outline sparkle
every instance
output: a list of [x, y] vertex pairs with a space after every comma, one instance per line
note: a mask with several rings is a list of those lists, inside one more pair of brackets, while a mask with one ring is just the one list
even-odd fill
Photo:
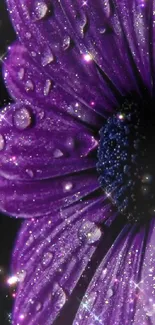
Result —
[[121, 121], [122, 120], [124, 119], [124, 114], [119, 114], [118, 117]]
[[25, 320], [23, 319], [25, 318], [23, 314], [21, 314], [20, 316], [19, 314], [19, 319], [21, 320]]
[[88, 54], [84, 54], [83, 57], [85, 61], [89, 63], [90, 62], [94, 59], [93, 58], [91, 54], [87, 53]]
[[88, 5], [88, 1], [86, 0], [84, 0], [82, 4], [82, 6], [87, 6]]
[[18, 281], [18, 277], [15, 275], [12, 276], [7, 279], [7, 283], [10, 287], [11, 286], [15, 285]]

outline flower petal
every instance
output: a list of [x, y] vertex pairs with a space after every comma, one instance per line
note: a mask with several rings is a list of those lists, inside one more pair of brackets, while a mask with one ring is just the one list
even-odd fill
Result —
[[22, 324], [31, 325], [42, 324], [51, 325], [66, 302], [71, 294], [88, 262], [95, 250], [96, 246], [102, 235], [100, 228], [93, 222], [86, 222], [84, 216], [84, 211], [69, 212], [63, 220], [61, 214], [54, 216], [50, 216], [25, 222], [17, 241], [15, 251], [13, 258], [14, 270], [18, 277], [20, 282], [15, 303], [13, 321], [14, 325], [19, 322], [22, 314]]
[[61, 5], [75, 33], [79, 37], [80, 41], [91, 54], [95, 61], [98, 65], [121, 94], [125, 94], [130, 91], [137, 89], [135, 74], [133, 63], [124, 32], [121, 25], [121, 20], [117, 13], [116, 1], [104, 0], [95, 0], [83, 1], [83, 3], [80, 1], [65, 0], [65, 1], [60, 0]]
[[[18, 101], [19, 99], [24, 100], [26, 99], [36, 105], [46, 105], [46, 107], [57, 106], [64, 112], [71, 115], [80, 121], [84, 122], [98, 130], [103, 124], [104, 120], [103, 116], [107, 114], [104, 111], [104, 107], [109, 108], [109, 112], [115, 104], [112, 93], [109, 89], [108, 99], [105, 92], [106, 88], [102, 89], [102, 93], [97, 85], [97, 87], [93, 96], [94, 100], [90, 100], [93, 93], [93, 88], [89, 79], [83, 82], [91, 85], [90, 86], [89, 103], [86, 104], [79, 98], [70, 94], [53, 80], [53, 74], [48, 75], [40, 68], [39, 64], [32, 59], [25, 47], [18, 42], [17, 42], [9, 48], [9, 53], [4, 61], [3, 72], [6, 85], [12, 96], [14, 98]], [[100, 82], [98, 79], [98, 86]]]
[[145, 85], [146, 85], [150, 91], [152, 87], [152, 82], [151, 61], [152, 60], [151, 55], [152, 55], [151, 50], [152, 37], [151, 33], [152, 7], [152, 3], [155, 1], [135, 0], [124, 0], [120, 1], [118, 0], [114, 0], [114, 4], [117, 9], [121, 24], [127, 39], [128, 44], [132, 54], [132, 56], [139, 71]]
[[[101, 113], [107, 110], [107, 112], [111, 102], [116, 101], [106, 81], [107, 78], [101, 78], [95, 63], [88, 55], [86, 48], [81, 49], [75, 38], [73, 30], [65, 16], [59, 2], [55, 0], [51, 2], [47, 0], [38, 2], [33, 0], [29, 1], [8, 0], [9, 11], [10, 11], [13, 23], [19, 36], [21, 41], [28, 50], [33, 59], [36, 63], [40, 71], [46, 75], [46, 79], [52, 79], [56, 84], [91, 108], [91, 103], [95, 103], [95, 108]], [[38, 18], [38, 14], [42, 14]]]
[[[154, 296], [153, 281], [155, 256], [154, 251], [154, 236], [155, 226], [152, 232], [153, 223], [150, 226], [150, 235], [151, 237], [146, 245], [147, 232], [147, 228], [143, 228], [139, 229], [135, 226], [126, 226], [100, 265], [88, 289], [82, 302], [74, 322], [75, 325], [88, 324], [94, 325], [98, 324], [119, 325], [121, 324], [126, 325], [136, 324], [135, 325], [154, 324]], [[147, 308], [151, 308], [152, 314], [148, 315]], [[145, 248], [145, 255], [143, 260], [143, 254]], [[141, 321], [137, 321], [139, 316]], [[152, 271], [148, 267], [152, 267]]]
[[97, 141], [90, 130], [84, 126], [83, 127], [66, 115], [59, 113], [58, 108], [48, 109], [40, 108], [21, 103], [12, 106], [3, 110], [0, 117], [0, 127], [1, 131], [0, 138], [0, 151], [1, 167], [0, 171], [1, 179], [0, 183], [1, 199], [1, 206], [2, 210], [17, 216], [37, 216], [50, 213], [55, 208], [60, 208], [64, 205], [70, 204], [89, 194], [99, 187], [96, 170], [96, 154], [94, 158], [93, 151], [96, 150]]

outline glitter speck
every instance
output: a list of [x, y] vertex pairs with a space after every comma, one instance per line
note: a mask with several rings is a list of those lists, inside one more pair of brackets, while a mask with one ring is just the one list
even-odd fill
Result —
[[86, 62], [91, 62], [93, 59], [92, 55], [88, 53], [86, 54], [84, 54], [83, 57]]

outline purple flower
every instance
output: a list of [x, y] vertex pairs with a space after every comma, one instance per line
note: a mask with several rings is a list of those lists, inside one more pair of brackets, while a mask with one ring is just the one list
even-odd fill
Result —
[[[1, 182], [0, 203], [1, 210], [13, 216], [29, 218], [23, 225], [17, 240], [13, 256], [13, 271], [19, 282], [13, 317], [13, 325], [51, 325], [69, 300], [78, 282], [100, 243], [105, 247], [112, 227], [123, 217], [125, 226], [95, 272], [73, 321], [73, 325], [155, 325], [155, 226], [154, 222], [155, 202], [154, 192], [155, 188], [154, 153], [155, 127], [154, 101], [155, 81], [155, 49], [154, 45], [155, 31], [155, 0], [149, 0], [28, 0], [7, 0], [11, 17], [19, 39], [10, 49], [4, 65], [4, 75], [7, 86], [16, 102], [3, 110], [0, 117], [0, 178]], [[59, 324], [69, 325], [64, 318]]]

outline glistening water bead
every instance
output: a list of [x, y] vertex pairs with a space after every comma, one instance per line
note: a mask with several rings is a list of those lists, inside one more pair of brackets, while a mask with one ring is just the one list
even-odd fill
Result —
[[155, 112], [152, 102], [138, 101], [133, 101], [125, 100], [119, 112], [109, 118], [100, 131], [100, 143], [98, 151], [98, 157], [97, 170], [99, 174], [99, 181], [107, 196], [117, 208], [119, 212], [124, 214], [130, 221], [144, 221], [155, 215], [155, 157], [154, 153], [155, 139]]

